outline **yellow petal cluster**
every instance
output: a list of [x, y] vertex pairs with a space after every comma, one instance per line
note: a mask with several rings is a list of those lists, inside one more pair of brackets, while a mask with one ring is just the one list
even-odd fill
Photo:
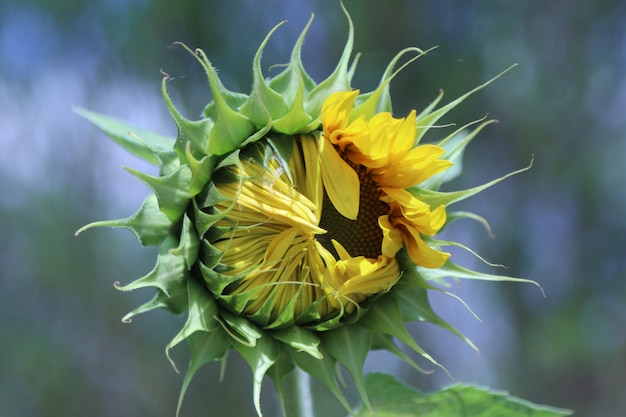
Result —
[[400, 119], [393, 118], [389, 112], [378, 113], [369, 120], [363, 115], [351, 120], [352, 110], [359, 90], [348, 92], [337, 92], [328, 97], [322, 109], [323, 136], [341, 154], [341, 158], [351, 164], [364, 166], [367, 170], [368, 174], [378, 186], [381, 193], [380, 199], [389, 205], [391, 211], [378, 219], [384, 234], [382, 253], [388, 257], [393, 257], [404, 244], [412, 261], [418, 265], [431, 268], [443, 266], [450, 254], [433, 249], [423, 241], [422, 236], [434, 236], [441, 228], [447, 219], [444, 205], [432, 209], [405, 189], [418, 185], [427, 179], [451, 166], [451, 161], [440, 159], [444, 152], [442, 148], [429, 144], [413, 147], [416, 136], [416, 115], [414, 110], [406, 118]]

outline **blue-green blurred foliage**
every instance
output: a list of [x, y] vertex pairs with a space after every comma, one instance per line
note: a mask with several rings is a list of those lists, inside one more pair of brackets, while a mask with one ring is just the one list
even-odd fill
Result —
[[[127, 1], [117, 0], [28, 0], [0, 1], [0, 336], [0, 416], [173, 416], [182, 379], [168, 364], [163, 348], [185, 320], [159, 312], [136, 318], [132, 324], [120, 323], [121, 316], [153, 295], [149, 291], [124, 294], [113, 289], [114, 281], [128, 282], [152, 269], [154, 249], [140, 248], [128, 231], [96, 230], [74, 237], [73, 232], [88, 221], [129, 216], [149, 192], [119, 166], [151, 169], [123, 152], [70, 110], [73, 105], [88, 107], [170, 135], [177, 133], [159, 96], [161, 70], [173, 78], [167, 85], [176, 103], [189, 118], [199, 114], [211, 97], [202, 70], [192, 57], [171, 44], [176, 41], [204, 49], [229, 89], [247, 92], [251, 85], [250, 60], [263, 37], [278, 21], [288, 20], [269, 43], [263, 59], [264, 72], [273, 76], [272, 65], [287, 62], [290, 48], [312, 12], [317, 14], [304, 48], [304, 64], [318, 82], [332, 71], [348, 34], [345, 19], [336, 0]], [[547, 297], [531, 286], [466, 282], [452, 286], [484, 321], [478, 323], [460, 304], [446, 297], [434, 297], [434, 308], [466, 333], [482, 349], [479, 357], [459, 340], [420, 324], [413, 327], [421, 342], [462, 382], [490, 385], [535, 402], [576, 409], [577, 415], [620, 416], [626, 408], [626, 279], [625, 167], [626, 145], [626, 3], [616, 0], [489, 1], [345, 0], [356, 26], [355, 51], [363, 53], [353, 87], [371, 89], [396, 51], [409, 46], [440, 46], [399, 75], [391, 85], [396, 115], [403, 116], [412, 108], [422, 109], [442, 88], [450, 100], [516, 63], [520, 65], [466, 102], [445, 121], [463, 123], [488, 115], [501, 121], [483, 132], [466, 154], [465, 175], [454, 187], [471, 186], [527, 165], [534, 155], [534, 169], [507, 181], [463, 205], [489, 219], [497, 237], [492, 239], [476, 224], [460, 223], [449, 232], [493, 261], [507, 265], [506, 273], [540, 281]], [[207, 367], [191, 384], [181, 415], [252, 416], [250, 370], [232, 354], [222, 383], [218, 364]], [[374, 355], [368, 367], [394, 372], [425, 391], [451, 382], [444, 373], [424, 376], [402, 370], [392, 357]], [[316, 404], [319, 416], [345, 415], [334, 400], [324, 401], [322, 389]], [[269, 380], [263, 404], [269, 416], [279, 413]], [[183, 372], [187, 361], [186, 348], [178, 348], [174, 355]], [[467, 264], [477, 262], [460, 251], [453, 254]]]

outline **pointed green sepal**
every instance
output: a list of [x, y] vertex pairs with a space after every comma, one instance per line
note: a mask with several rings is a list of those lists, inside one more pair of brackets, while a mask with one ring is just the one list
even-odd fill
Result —
[[[494, 77], [482, 84], [457, 98], [439, 109], [427, 113], [423, 112], [417, 117], [417, 131], [416, 144], [419, 143], [424, 134], [442, 117], [451, 110], [461, 103], [470, 96], [476, 92], [482, 89], [497, 79], [516, 66], [515, 64]], [[436, 102], [441, 98], [442, 94], [441, 93]]]
[[[392, 112], [389, 90], [389, 85], [393, 78], [405, 68], [413, 62], [431, 50], [425, 51], [418, 48], [412, 47], [401, 51], [391, 60], [386, 69], [377, 88], [373, 91], [369, 93], [359, 95], [354, 108], [350, 116], [351, 121], [363, 116], [369, 119], [379, 112]], [[394, 72], [394, 68], [401, 57], [410, 52], [418, 53], [398, 68]]]
[[223, 86], [215, 70], [203, 51], [198, 49], [194, 55], [202, 65], [207, 75], [212, 93], [215, 112], [215, 123], [212, 127], [208, 141], [206, 154], [224, 155], [238, 149], [245, 140], [256, 130], [253, 122], [237, 110], [230, 107], [226, 98], [230, 94]]
[[230, 347], [229, 339], [225, 333], [219, 328], [210, 332], [201, 331], [190, 334], [187, 338], [191, 351], [191, 356], [190, 363], [185, 375], [178, 402], [176, 416], [179, 415], [185, 393], [190, 383], [194, 376], [201, 367], [211, 362], [222, 360], [226, 355]]
[[[122, 318], [122, 322], [126, 323], [130, 323], [133, 317], [156, 309], [164, 309], [176, 315], [183, 313], [187, 308], [187, 293], [184, 286], [170, 288], [169, 294], [166, 294], [159, 289], [152, 299], [128, 313]], [[118, 283], [116, 283], [116, 288], [119, 288]]]
[[463, 335], [460, 331], [437, 315], [432, 308], [428, 299], [428, 294], [426, 288], [433, 290], [437, 288], [425, 284], [425, 287], [407, 288], [394, 292], [393, 295], [397, 301], [402, 313], [402, 320], [405, 322], [427, 322], [442, 328], [454, 334], [462, 340], [473, 349], [478, 352], [478, 349], [470, 339]]
[[211, 333], [220, 327], [215, 317], [218, 315], [218, 307], [216, 301], [204, 287], [194, 279], [187, 280], [188, 306], [188, 315], [186, 323], [179, 332], [170, 342], [166, 347], [166, 355], [176, 370], [176, 367], [169, 353], [171, 349], [194, 333], [199, 331]]
[[170, 250], [178, 246], [173, 237], [168, 237], [159, 248], [159, 251], [156, 264], [152, 271], [143, 277], [136, 280], [124, 286], [115, 285], [120, 291], [128, 291], [140, 288], [150, 287], [151, 286], [159, 289], [168, 296], [182, 285], [185, 289], [184, 281], [188, 279], [187, 274], [188, 269], [184, 258], [180, 256], [174, 256]]
[[191, 171], [188, 166], [182, 165], [174, 173], [164, 176], [157, 177], [146, 174], [125, 166], [126, 170], [149, 186], [156, 196], [160, 209], [171, 221], [175, 222], [181, 218], [189, 203], [191, 197], [190, 192], [191, 176]]
[[[295, 368], [292, 358], [286, 353], [284, 349], [280, 349], [277, 361], [268, 369], [267, 374], [271, 379], [274, 385], [283, 416], [288, 416], [286, 409], [286, 400], [283, 389], [287, 383], [292, 384], [292, 373]], [[297, 401], [297, 398], [288, 398], [287, 400]]]
[[537, 282], [532, 280], [514, 277], [478, 272], [480, 271], [474, 271], [456, 264], [448, 260], [442, 267], [435, 269], [417, 267], [419, 274], [427, 281], [442, 282], [444, 278], [467, 279], [499, 282], [497, 281], [508, 282], [529, 283], [538, 287], [544, 296], [543, 289]]
[[269, 332], [270, 335], [285, 344], [300, 352], [305, 352], [317, 359], [322, 359], [322, 355], [319, 349], [320, 339], [314, 334], [316, 333], [299, 326], [292, 326], [282, 329], [276, 329]]
[[253, 60], [253, 84], [251, 93], [247, 102], [241, 107], [240, 111], [244, 115], [259, 129], [272, 123], [273, 120], [281, 117], [288, 112], [289, 107], [282, 95], [272, 89], [268, 84], [262, 72], [261, 65], [261, 56], [266, 45], [272, 35], [285, 21], [283, 21], [274, 27], [267, 35], [258, 49]]
[[289, 105], [287, 113], [273, 121], [273, 130], [288, 134], [293, 134], [301, 132], [307, 133], [317, 127], [313, 117], [305, 111], [304, 100], [306, 96], [315, 87], [315, 83], [306, 72], [301, 61], [301, 49], [307, 32], [313, 20], [313, 14], [304, 29], [300, 35], [292, 50], [290, 62], [286, 69], [275, 77], [269, 82], [269, 86], [283, 97]]
[[351, 409], [339, 386], [336, 376], [337, 366], [337, 361], [327, 352], [325, 352], [321, 347], [320, 351], [323, 355], [322, 359], [318, 359], [305, 352], [300, 352], [293, 350], [289, 351], [294, 361], [300, 369], [324, 383], [327, 388], [330, 390], [349, 413]]
[[208, 139], [214, 126], [214, 121], [209, 118], [204, 118], [197, 121], [191, 121], [182, 116], [173, 103], [167, 92], [166, 86], [167, 76], [162, 80], [162, 93], [167, 106], [178, 128], [178, 136], [175, 143], [174, 148], [181, 161], [187, 162], [188, 154], [191, 154], [194, 158], [199, 160], [206, 156], [208, 147]]
[[246, 318], [241, 316], [237, 316], [226, 311], [220, 311], [221, 317], [218, 321], [223, 329], [227, 331], [232, 339], [239, 345], [244, 345], [251, 348], [255, 347], [260, 339], [264, 337], [264, 333], [258, 328], [258, 326], [251, 322]]
[[415, 196], [432, 207], [437, 207], [441, 205], [449, 206], [457, 202], [461, 201], [470, 197], [510, 177], [528, 170], [532, 167], [533, 161], [531, 160], [530, 164], [526, 167], [512, 172], [481, 185], [469, 189], [449, 192], [442, 192], [416, 187], [410, 188], [409, 191]]
[[[419, 184], [421, 188], [433, 190], [438, 190], [441, 185], [454, 179], [462, 173], [463, 164], [462, 163], [463, 154], [466, 147], [477, 134], [487, 125], [498, 122], [495, 120], [490, 120], [484, 121], [484, 118], [469, 123], [461, 127], [438, 143], [437, 145], [443, 148], [445, 152], [441, 158], [449, 161], [454, 164], [447, 169], [431, 177]], [[468, 133], [467, 130], [471, 125], [481, 122], [481, 124]]]
[[404, 325], [401, 308], [397, 300], [392, 294], [381, 297], [371, 304], [368, 314], [361, 319], [358, 324], [374, 332], [386, 334], [394, 337], [428, 360], [435, 365], [445, 370], [445, 368], [440, 364], [420, 346], [417, 344]]
[[199, 239], [192, 222], [186, 214], [184, 214], [183, 219], [179, 244], [177, 247], [170, 250], [170, 254], [183, 259], [187, 270], [190, 270], [197, 261], [200, 243]]
[[213, 155], [207, 155], [198, 160], [192, 153], [190, 143], [187, 143], [187, 146], [185, 150], [185, 156], [189, 167], [191, 171], [191, 180], [189, 192], [192, 197], [196, 196], [202, 191], [209, 181], [214, 171], [217, 160], [217, 156]]
[[337, 360], [350, 374], [354, 382], [356, 388], [364, 403], [369, 407], [369, 402], [365, 388], [363, 376], [363, 369], [365, 361], [370, 349], [371, 341], [370, 332], [364, 327], [352, 325], [348, 325], [326, 332], [320, 333], [320, 338], [324, 347], [333, 358]]
[[253, 396], [255, 408], [259, 417], [263, 416], [262, 415], [260, 404], [260, 396], [263, 379], [269, 370], [278, 360], [280, 349], [278, 342], [271, 337], [265, 336], [258, 340], [256, 346], [252, 347], [233, 341], [232, 345], [241, 355], [249, 365], [252, 371], [254, 384], [253, 389]]
[[351, 18], [342, 3], [341, 5], [342, 9], [347, 19], [349, 26], [348, 38], [341, 56], [336, 68], [330, 76], [315, 87], [309, 94], [305, 103], [306, 112], [312, 115], [320, 115], [322, 110], [323, 103], [332, 93], [340, 91], [351, 91], [349, 71], [349, 64], [354, 42], [354, 28]]
[[483, 217], [477, 214], [471, 212], [463, 211], [451, 211], [446, 214], [446, 222], [444, 226], [440, 229], [440, 233], [452, 223], [458, 220], [463, 219], [468, 219], [473, 220], [481, 224], [484, 228], [488, 236], [493, 238], [495, 236], [488, 221]]
[[385, 350], [395, 355], [401, 359], [412, 367], [417, 371], [424, 374], [430, 374], [435, 371], [423, 369], [416, 363], [398, 347], [394, 341], [394, 339], [391, 335], [387, 334], [372, 332], [372, 350]]
[[96, 227], [102, 227], [125, 228], [131, 231], [136, 237], [142, 246], [158, 246], [167, 236], [173, 232], [175, 224], [164, 215], [159, 209], [157, 199], [154, 194], [150, 194], [144, 201], [137, 212], [128, 218], [113, 220], [93, 222], [78, 229], [75, 233], [76, 236], [86, 230]]

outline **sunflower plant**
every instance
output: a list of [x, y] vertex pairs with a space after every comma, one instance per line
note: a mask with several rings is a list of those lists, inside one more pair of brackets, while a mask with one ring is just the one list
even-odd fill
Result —
[[[445, 114], [493, 79], [442, 106], [442, 92], [423, 110], [400, 117], [393, 116], [389, 84], [400, 70], [428, 52], [415, 47], [402, 50], [390, 61], [376, 89], [365, 93], [350, 86], [358, 59], [352, 59], [353, 25], [346, 11], [349, 30], [346, 44], [335, 70], [319, 85], [308, 75], [301, 61], [301, 49], [312, 17], [295, 43], [288, 65], [276, 76], [268, 79], [261, 70], [262, 51], [279, 24], [263, 40], [252, 62], [253, 85], [249, 95], [227, 90], [203, 51], [187, 49], [205, 70], [213, 97], [198, 120], [188, 120], [178, 111], [167, 93], [167, 75], [162, 82], [163, 97], [178, 129], [178, 138], [168, 138], [83, 109], [76, 109], [126, 150], [158, 167], [159, 175], [153, 176], [128, 168], [129, 172], [152, 190], [136, 213], [125, 219], [94, 222], [77, 231], [103, 226], [126, 228], [135, 234], [141, 245], [159, 246], [155, 267], [147, 275], [119, 288], [122, 292], [152, 286], [156, 291], [155, 297], [126, 315], [123, 320], [159, 307], [188, 318], [166, 348], [166, 354], [184, 340], [190, 345], [191, 359], [183, 383], [178, 407], [193, 376], [206, 363], [224, 360], [230, 351], [237, 351], [251, 367], [254, 383], [253, 402], [261, 417], [260, 392], [265, 375], [274, 382], [280, 403], [284, 404], [283, 378], [295, 371], [321, 380], [351, 415], [394, 415], [395, 395], [409, 389], [413, 398], [405, 397], [408, 409], [426, 398], [423, 416], [436, 398], [449, 408], [452, 397], [463, 403], [472, 395], [507, 398], [499, 403], [543, 415], [567, 415], [561, 410], [541, 408], [482, 390], [465, 392], [463, 387], [452, 388], [436, 397], [425, 397], [382, 374], [363, 377], [363, 365], [370, 350], [383, 349], [399, 357], [420, 372], [425, 371], [397, 345], [401, 342], [435, 366], [444, 368], [407, 332], [406, 322], [426, 321], [452, 332], [474, 348], [474, 344], [432, 310], [428, 297], [431, 290], [445, 292], [443, 278], [532, 282], [512, 277], [484, 274], [457, 265], [444, 248], [463, 244], [438, 239], [439, 233], [460, 217], [488, 223], [476, 214], [451, 210], [451, 206], [528, 167], [473, 188], [449, 192], [440, 191], [441, 185], [459, 175], [463, 150], [491, 120], [479, 120], [464, 125], [434, 143], [421, 143], [424, 136]], [[363, 403], [361, 411], [352, 411], [337, 382], [340, 367], [350, 374]]]

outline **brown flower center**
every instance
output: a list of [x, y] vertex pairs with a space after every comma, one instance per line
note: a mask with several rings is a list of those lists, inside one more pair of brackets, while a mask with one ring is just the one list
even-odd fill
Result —
[[319, 226], [328, 232], [317, 236], [317, 240], [327, 249], [337, 256], [331, 241], [333, 239], [340, 243], [352, 257], [361, 256], [376, 259], [382, 253], [381, 248], [383, 237], [382, 231], [378, 224], [378, 217], [389, 213], [389, 205], [379, 200], [380, 192], [377, 185], [370, 176], [366, 168], [362, 165], [356, 165], [346, 158], [344, 160], [354, 169], [358, 176], [360, 184], [359, 195], [359, 211], [356, 220], [351, 220], [341, 215], [336, 209], [326, 194], [324, 195], [321, 218]]

